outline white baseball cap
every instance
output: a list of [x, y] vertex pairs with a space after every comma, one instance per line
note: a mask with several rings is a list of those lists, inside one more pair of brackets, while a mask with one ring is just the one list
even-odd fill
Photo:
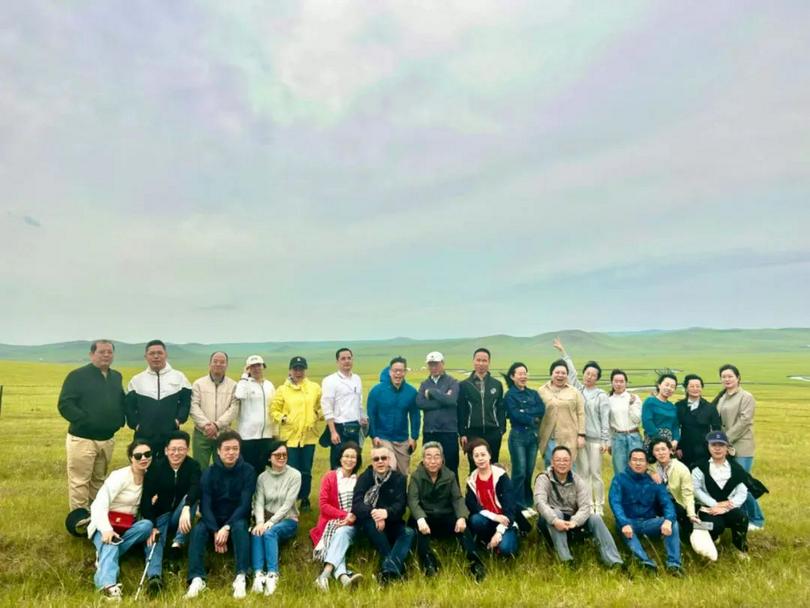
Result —
[[437, 351], [433, 351], [428, 354], [426, 358], [426, 363], [437, 362], [443, 362], [444, 360], [443, 354]]
[[246, 367], [249, 367], [255, 364], [260, 364], [266, 368], [266, 365], [262, 357], [258, 355], [250, 355], [246, 360]]

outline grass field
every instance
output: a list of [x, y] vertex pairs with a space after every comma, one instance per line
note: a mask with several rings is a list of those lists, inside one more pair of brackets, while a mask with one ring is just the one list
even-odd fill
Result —
[[[715, 565], [705, 565], [687, 549], [683, 550], [686, 579], [610, 574], [597, 565], [594, 551], [583, 552], [582, 567], [575, 573], [558, 566], [535, 532], [522, 544], [518, 561], [488, 561], [488, 579], [476, 586], [463, 572], [464, 560], [451, 544], [441, 555], [444, 569], [436, 579], [423, 580], [412, 561], [408, 581], [380, 591], [371, 579], [377, 563], [369, 549], [352, 549], [349, 562], [367, 578], [353, 593], [335, 590], [325, 597], [312, 585], [320, 567], [310, 561], [311, 547], [306, 531], [315, 524], [316, 514], [303, 515], [297, 539], [282, 550], [280, 587], [270, 602], [284, 606], [330, 605], [335, 606], [381, 605], [412, 606], [491, 605], [514, 606], [756, 606], [810, 606], [810, 490], [806, 463], [810, 457], [810, 385], [787, 377], [810, 373], [810, 356], [806, 352], [724, 355], [681, 352], [642, 357], [600, 355], [603, 368], [623, 367], [629, 371], [632, 387], [650, 386], [655, 369], [668, 368], [701, 373], [707, 381], [716, 382], [716, 367], [730, 359], [742, 370], [744, 384], [757, 398], [756, 426], [757, 454], [754, 472], [772, 491], [760, 501], [767, 518], [766, 530], [750, 536], [752, 561], [742, 564], [725, 551]], [[3, 361], [0, 365], [0, 383], [5, 386], [0, 424], [4, 444], [0, 456], [0, 601], [4, 605], [90, 605], [101, 601], [92, 584], [94, 550], [88, 541], [68, 536], [62, 524], [67, 510], [64, 444], [66, 425], [55, 408], [63, 376], [76, 365]], [[263, 597], [237, 602], [230, 597], [231, 556], [210, 560], [209, 589], [197, 605], [267, 604]], [[130, 603], [143, 567], [142, 555], [133, 553], [124, 560], [122, 569], [125, 603]], [[556, 354], [550, 349], [540, 355], [515, 354], [530, 366], [532, 388], [544, 382], [548, 363]], [[366, 392], [374, 384], [387, 355], [357, 357]], [[183, 602], [184, 576], [167, 578], [167, 592], [154, 605], [176, 605]], [[132, 434], [126, 428], [118, 433], [114, 467], [126, 465], [124, 449]], [[326, 469], [326, 450], [318, 449], [314, 471], [313, 502], [317, 505], [318, 480]], [[333, 369], [329, 358], [311, 360], [310, 376], [317, 381]], [[196, 366], [180, 366], [192, 381], [205, 373], [204, 360]], [[286, 373], [276, 361], [268, 370], [269, 379], [279, 385]], [[415, 364], [408, 381], [417, 385], [426, 374]], [[578, 364], [601, 353], [571, 351]], [[493, 364], [504, 370], [513, 359], [500, 355]], [[123, 367], [125, 382], [141, 368]], [[605, 457], [603, 470], [608, 483], [612, 467]], [[469, 361], [448, 361], [450, 368], [469, 365]], [[709, 384], [706, 393], [712, 397], [718, 386]], [[509, 461], [505, 441], [501, 461]], [[731, 547], [726, 537], [721, 547]]]

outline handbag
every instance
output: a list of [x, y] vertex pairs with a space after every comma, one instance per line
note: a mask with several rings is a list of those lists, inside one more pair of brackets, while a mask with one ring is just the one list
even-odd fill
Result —
[[135, 519], [134, 514], [112, 511], [108, 511], [108, 517], [109, 521], [113, 528], [114, 532], [120, 536], [122, 535], [133, 526]]

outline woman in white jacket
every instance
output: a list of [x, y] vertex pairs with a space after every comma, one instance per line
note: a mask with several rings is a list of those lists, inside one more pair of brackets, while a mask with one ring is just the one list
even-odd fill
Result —
[[269, 405], [275, 393], [275, 386], [263, 376], [266, 365], [260, 355], [251, 355], [246, 360], [245, 371], [237, 384], [234, 395], [239, 401], [239, 410], [237, 422], [237, 429], [242, 439], [241, 454], [244, 460], [253, 466], [258, 475], [264, 471], [268, 459], [271, 440], [277, 433], [269, 412]]
[[106, 479], [91, 506], [91, 520], [88, 526], [88, 536], [95, 545], [97, 554], [94, 582], [96, 587], [108, 600], [120, 600], [122, 595], [122, 586], [118, 581], [120, 557], [133, 546], [144, 542], [150, 537], [154, 524], [148, 520], [133, 521], [137, 518], [142, 492], [144, 475], [152, 460], [152, 449], [145, 439], [136, 439], [127, 446], [127, 452], [130, 462], [129, 466], [115, 470]]

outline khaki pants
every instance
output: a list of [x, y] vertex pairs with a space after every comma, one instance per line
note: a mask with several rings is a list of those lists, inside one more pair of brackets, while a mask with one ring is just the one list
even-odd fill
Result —
[[407, 441], [401, 442], [393, 442], [380, 439], [382, 447], [388, 448], [394, 455], [396, 462], [396, 467], [398, 471], [407, 477], [409, 473], [410, 459], [410, 455], [408, 450], [409, 446]]
[[66, 439], [68, 490], [69, 506], [71, 511], [81, 507], [89, 510], [90, 506], [106, 477], [112, 457], [114, 445], [114, 438], [104, 441], [96, 441], [74, 436], [68, 433]]

